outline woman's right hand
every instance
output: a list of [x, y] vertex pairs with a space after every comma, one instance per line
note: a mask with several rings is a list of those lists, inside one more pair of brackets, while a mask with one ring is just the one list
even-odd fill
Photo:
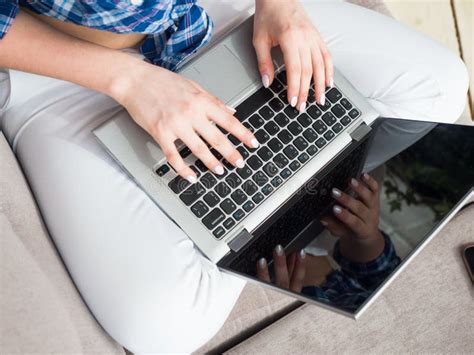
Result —
[[228, 161], [235, 166], [240, 168], [244, 166], [243, 157], [227, 138], [212, 122], [216, 124], [232, 134], [250, 148], [257, 148], [259, 144], [254, 135], [233, 116], [234, 110], [226, 105], [216, 97], [208, 93], [196, 83], [168, 70], [143, 62], [135, 64], [125, 75], [125, 79], [121, 78], [114, 85], [112, 96], [125, 107], [134, 120], [153, 137], [160, 146], [169, 162], [178, 174], [192, 183], [196, 182], [197, 177], [194, 171], [185, 164], [176, 147], [175, 141], [179, 139], [211, 170], [218, 175], [225, 173], [222, 165], [211, 152], [205, 141], [213, 147]]

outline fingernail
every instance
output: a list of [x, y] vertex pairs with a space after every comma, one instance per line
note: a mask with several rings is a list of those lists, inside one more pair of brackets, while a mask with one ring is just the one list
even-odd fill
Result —
[[351, 180], [351, 185], [355, 187], [358, 187], [359, 184], [357, 180], [353, 178]]
[[218, 175], [220, 175], [224, 174], [224, 170], [222, 166], [220, 165], [219, 165], [214, 168], [214, 172]]
[[226, 105], [226, 107], [230, 112], [234, 113], [237, 111], [235, 109], [231, 107]]
[[306, 102], [303, 102], [300, 106], [299, 112], [301, 113], [306, 111]]
[[300, 258], [303, 259], [305, 258], [306, 254], [304, 249], [301, 249], [299, 253]]
[[257, 139], [255, 138], [254, 137], [251, 141], [251, 144], [253, 148], [258, 148], [260, 144], [259, 143]]
[[333, 188], [332, 191], [332, 195], [336, 198], [342, 197], [341, 196], [341, 191], [339, 189], [335, 188]]
[[363, 177], [366, 181], [369, 181], [370, 180], [370, 176], [366, 173], [365, 174], [364, 172]]
[[326, 100], [324, 92], [321, 96], [320, 103], [323, 107], [325, 104], [325, 98]]
[[292, 98], [290, 102], [290, 105], [293, 107], [295, 107], [297, 102], [297, 98], [296, 96]]
[[342, 210], [340, 206], [336, 205], [333, 207], [333, 209], [334, 213], [339, 214], [343, 211]]
[[262, 77], [262, 83], [265, 88], [268, 88], [270, 84], [269, 80], [269, 76], [266, 74], [265, 73]]
[[236, 162], [236, 166], [239, 168], [243, 168], [245, 165], [244, 161], [242, 159], [238, 159]]
[[263, 268], [261, 269], [265, 268], [265, 267], [267, 263], [265, 258], [261, 258], [258, 260], [258, 264], [259, 268]]
[[282, 256], [283, 254], [283, 249], [281, 245], [277, 245], [275, 248], [275, 251], [278, 256]]
[[320, 223], [324, 226], [328, 226], [328, 222], [327, 222], [324, 220], [320, 220]]
[[192, 184], [196, 183], [197, 182], [197, 178], [195, 176], [191, 175], [190, 174], [187, 178], [188, 181]]
[[330, 78], [330, 83], [329, 84], [330, 88], [333, 88], [334, 86], [334, 79], [332, 78]]

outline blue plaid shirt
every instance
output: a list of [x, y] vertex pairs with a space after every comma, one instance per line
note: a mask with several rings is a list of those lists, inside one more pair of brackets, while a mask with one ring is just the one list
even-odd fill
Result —
[[338, 241], [335, 246], [333, 258], [339, 263], [341, 270], [332, 272], [326, 279], [325, 283], [320, 286], [308, 286], [303, 288], [302, 293], [323, 302], [340, 307], [348, 311], [354, 312], [365, 302], [375, 290], [395, 269], [400, 263], [400, 259], [397, 255], [394, 247], [389, 237], [383, 233], [385, 242], [385, 246], [382, 254], [372, 261], [368, 263], [354, 263], [347, 260], [341, 255]]
[[149, 62], [174, 71], [185, 58], [195, 52], [210, 41], [213, 25], [212, 21], [203, 9], [195, 4], [197, 0], [84, 0], [80, 1], [68, 0], [0, 0], [0, 40], [6, 35], [14, 20], [21, 6], [40, 14], [87, 27], [119, 33], [142, 33], [148, 35], [140, 48], [141, 52]]

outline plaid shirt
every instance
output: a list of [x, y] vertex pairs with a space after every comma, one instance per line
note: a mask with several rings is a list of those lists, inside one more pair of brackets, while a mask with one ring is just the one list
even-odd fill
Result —
[[117, 33], [142, 33], [148, 35], [140, 48], [141, 52], [150, 63], [175, 71], [181, 62], [210, 41], [213, 25], [212, 21], [203, 9], [195, 4], [196, 0], [84, 0], [80, 1], [68, 0], [0, 0], [0, 39], [6, 35], [18, 12], [20, 5], [35, 12], [61, 20], [96, 29], [109, 31]]
[[318, 300], [344, 309], [353, 312], [357, 310], [364, 302], [386, 278], [400, 264], [400, 260], [389, 237], [383, 233], [385, 242], [385, 246], [381, 255], [371, 262], [362, 264], [348, 261], [341, 255], [339, 247], [339, 242], [336, 243], [333, 257], [338, 262], [341, 267], [341, 271], [335, 271], [330, 274], [323, 285], [319, 286], [308, 286], [303, 288], [302, 293]]

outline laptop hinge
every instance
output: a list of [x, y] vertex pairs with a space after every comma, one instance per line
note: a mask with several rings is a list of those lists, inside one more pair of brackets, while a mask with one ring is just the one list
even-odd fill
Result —
[[350, 133], [351, 138], [356, 141], [358, 142], [362, 140], [371, 130], [371, 127], [369, 126], [364, 122], [362, 122], [355, 130]]
[[238, 252], [251, 240], [252, 236], [246, 229], [244, 229], [238, 233], [228, 244], [229, 248], [234, 252]]

